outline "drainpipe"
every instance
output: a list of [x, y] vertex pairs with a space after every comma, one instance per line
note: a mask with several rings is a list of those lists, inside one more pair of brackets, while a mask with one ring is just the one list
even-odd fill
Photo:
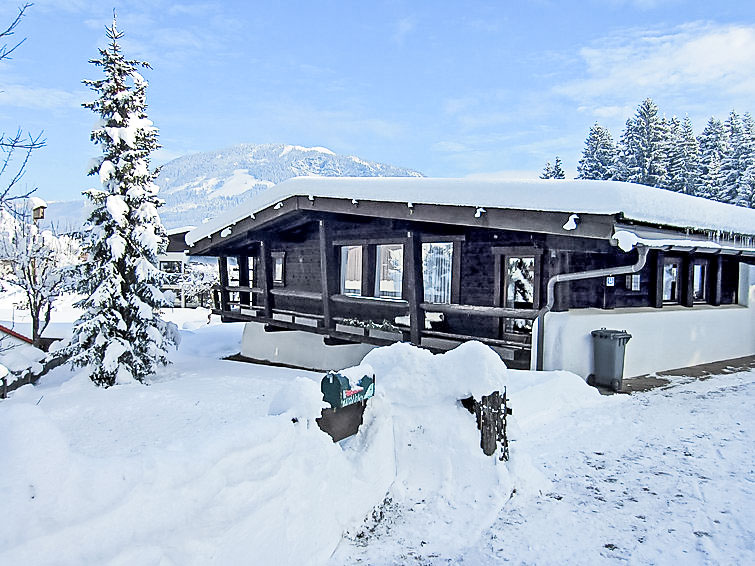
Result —
[[607, 268], [578, 272], [559, 274], [550, 277], [547, 284], [547, 301], [545, 306], [538, 311], [537, 319], [538, 323], [537, 350], [536, 370], [542, 371], [544, 363], [544, 329], [545, 314], [551, 310], [555, 301], [555, 287], [557, 283], [594, 278], [628, 274], [639, 272], [644, 266], [646, 262], [649, 248], [643, 245], [638, 245], [636, 248], [638, 252], [638, 259], [636, 263], [631, 265], [619, 267]]

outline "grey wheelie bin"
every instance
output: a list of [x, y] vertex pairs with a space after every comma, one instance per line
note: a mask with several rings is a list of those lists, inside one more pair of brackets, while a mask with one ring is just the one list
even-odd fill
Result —
[[588, 382], [592, 385], [599, 385], [606, 386], [617, 392], [621, 390], [624, 366], [625, 346], [632, 336], [624, 330], [612, 330], [604, 328], [590, 332], [593, 338], [594, 354], [594, 373], [588, 377]]

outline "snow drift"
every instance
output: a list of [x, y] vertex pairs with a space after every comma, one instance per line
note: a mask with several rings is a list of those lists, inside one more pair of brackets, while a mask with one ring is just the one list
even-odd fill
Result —
[[[372, 510], [386, 501], [404, 511], [405, 535], [421, 537], [429, 547], [448, 553], [482, 532], [513, 493], [541, 489], [546, 482], [528, 463], [528, 454], [517, 446], [516, 426], [558, 419], [560, 407], [574, 408], [600, 402], [600, 396], [577, 376], [563, 372], [534, 373], [508, 370], [493, 351], [479, 343], [469, 343], [440, 356], [401, 343], [371, 351], [361, 366], [345, 370], [352, 380], [370, 367], [376, 374], [376, 395], [369, 403], [358, 435], [335, 445], [314, 421], [322, 406], [318, 374], [200, 358], [187, 349], [147, 387], [132, 384], [99, 390], [80, 374], [63, 379], [66, 368], [56, 368], [46, 385], [23, 387], [0, 406], [0, 451], [5, 457], [0, 483], [8, 520], [0, 532], [0, 562], [47, 564], [233, 564], [319, 564], [327, 561], [346, 533], [355, 534]], [[479, 396], [507, 386], [514, 410], [511, 461], [507, 463], [482, 455], [474, 419], [457, 401], [470, 395]], [[212, 327], [197, 329], [189, 342], [212, 341]], [[423, 520], [412, 524], [409, 510], [424, 509]]]

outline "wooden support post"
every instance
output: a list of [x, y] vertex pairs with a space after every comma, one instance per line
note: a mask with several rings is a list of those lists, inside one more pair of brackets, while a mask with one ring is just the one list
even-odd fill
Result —
[[320, 259], [322, 294], [323, 324], [325, 329], [329, 329], [334, 327], [331, 296], [336, 292], [336, 278], [335, 249], [332, 243], [332, 235], [329, 222], [321, 218], [318, 223], [319, 229], [320, 251]]
[[411, 343], [415, 345], [421, 345], [421, 335], [424, 328], [424, 313], [420, 305], [424, 300], [424, 289], [422, 255], [422, 242], [419, 234], [414, 231], [408, 231], [406, 240], [404, 254], [404, 275], [406, 283], [405, 287], [407, 295], [406, 299], [409, 305], [410, 329], [410, 335]]
[[[241, 255], [237, 257], [239, 273], [239, 286], [246, 287], [250, 287], [249, 274], [249, 257], [246, 255]], [[241, 305], [251, 306], [251, 294], [247, 291], [243, 291], [239, 293], [239, 301]]]
[[454, 241], [452, 245], [453, 246], [452, 253], [451, 291], [451, 303], [456, 304], [461, 304], [461, 290], [462, 268], [462, 241]]
[[373, 244], [362, 245], [362, 274], [361, 295], [364, 297], [370, 297], [375, 296], [375, 288], [376, 272], [377, 268], [376, 263], [376, 257], [377, 247]]
[[[493, 307], [501, 307], [505, 306], [505, 292], [504, 288], [505, 278], [503, 272], [504, 263], [502, 254], [494, 254], [494, 285], [493, 289], [494, 293], [493, 302]], [[498, 318], [495, 337], [500, 340], [503, 336], [504, 326], [504, 322], [502, 318]]]
[[663, 305], [663, 283], [664, 261], [664, 253], [659, 251], [656, 254], [655, 268], [651, 270], [650, 289], [649, 287], [650, 297], [650, 305], [655, 308], [661, 308]]
[[229, 283], [227, 260], [226, 256], [219, 256], [218, 260], [220, 287], [220, 305], [221, 311], [229, 311], [230, 309], [229, 305], [230, 297], [227, 287]]
[[694, 300], [694, 255], [688, 254], [683, 258], [681, 268], [681, 304], [686, 307], [692, 307]]
[[[570, 302], [570, 282], [562, 282], [556, 286], [554, 291], [555, 297], [553, 312], [561, 312], [569, 310]], [[569, 253], [564, 251], [557, 251], [555, 259], [551, 263], [551, 275], [567, 273], [571, 272], [570, 265], [570, 260]], [[543, 278], [543, 283], [547, 283], [547, 278]]]
[[717, 255], [710, 262], [711, 275], [710, 292], [710, 304], [717, 306], [721, 305], [722, 295], [722, 286], [723, 258], [721, 255]]
[[271, 291], [273, 287], [273, 266], [270, 248], [270, 244], [268, 240], [262, 240], [259, 247], [260, 251], [259, 262], [261, 273], [259, 279], [259, 285], [262, 291], [263, 309], [263, 316], [266, 318], [272, 318], [273, 298]]

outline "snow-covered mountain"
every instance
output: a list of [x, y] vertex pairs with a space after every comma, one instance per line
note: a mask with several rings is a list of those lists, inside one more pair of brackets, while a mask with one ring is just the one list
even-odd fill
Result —
[[[162, 167], [157, 182], [160, 187], [160, 197], [166, 201], [160, 212], [161, 219], [167, 228], [201, 224], [204, 219], [213, 217], [273, 185], [296, 176], [423, 176], [419, 172], [386, 164], [368, 161], [356, 157], [337, 154], [325, 148], [278, 144], [241, 144], [221, 150], [188, 155], [170, 161]], [[47, 218], [65, 229], [83, 223], [81, 201], [50, 203]]]

